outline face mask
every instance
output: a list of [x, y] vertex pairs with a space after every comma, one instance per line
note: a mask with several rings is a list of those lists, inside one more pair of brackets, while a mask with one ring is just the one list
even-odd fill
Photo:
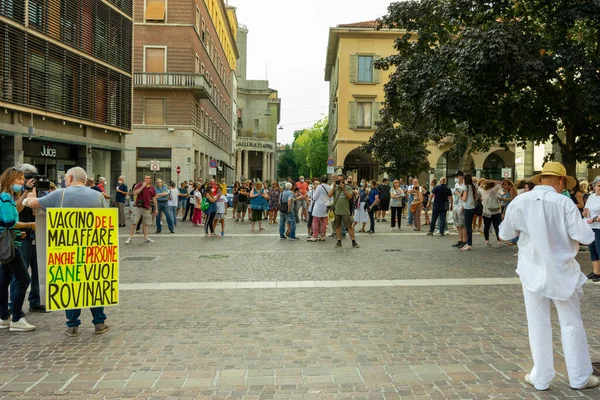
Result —
[[361, 182], [360, 187], [364, 187], [364, 183], [362, 183]]
[[304, 182], [304, 179], [300, 179], [300, 182]]
[[455, 185], [456, 184], [460, 183], [459, 182], [459, 179], [458, 178], [454, 178]]
[[12, 191], [16, 193], [21, 191], [23, 187], [22, 185], [14, 184], [11, 187]]

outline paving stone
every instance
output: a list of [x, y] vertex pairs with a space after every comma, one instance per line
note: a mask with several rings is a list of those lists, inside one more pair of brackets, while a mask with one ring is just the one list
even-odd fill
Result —
[[332, 376], [328, 375], [325, 375], [321, 376], [305, 376], [304, 379], [307, 384], [324, 383], [329, 383], [333, 382], [333, 380]]
[[127, 389], [148, 389], [153, 388], [156, 381], [157, 380], [151, 379], [139, 379], [133, 380], [133, 379], [128, 381], [125, 385], [126, 390]]
[[23, 392], [29, 388], [32, 384], [33, 383], [23, 382], [11, 382], [5, 384], [1, 387], [0, 388], [0, 392]]
[[326, 368], [306, 368], [302, 369], [303, 376], [319, 376], [328, 375], [330, 374], [330, 370]]
[[220, 373], [220, 377], [242, 377], [246, 375], [246, 370], [221, 370]]
[[105, 380], [103, 379], [96, 384], [95, 389], [99, 390], [108, 389], [121, 389], [125, 387], [126, 381], [124, 380]]
[[212, 387], [213, 383], [213, 379], [187, 379], [182, 387], [187, 388], [197, 388]]

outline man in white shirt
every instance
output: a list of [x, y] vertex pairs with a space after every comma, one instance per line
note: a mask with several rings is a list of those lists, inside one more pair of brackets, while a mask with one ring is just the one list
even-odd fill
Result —
[[562, 343], [571, 388], [584, 389], [598, 386], [599, 380], [593, 375], [586, 335], [580, 312], [580, 299], [583, 294], [582, 286], [587, 279], [575, 258], [579, 250], [579, 243], [588, 244], [595, 239], [591, 229], [581, 216], [573, 201], [560, 193], [575, 186], [575, 180], [567, 175], [564, 166], [557, 162], [548, 162], [544, 167], [542, 173], [531, 178], [532, 182], [539, 184], [533, 190], [516, 197], [507, 208], [499, 233], [502, 239], [509, 240], [518, 236], [518, 261], [517, 272], [522, 283], [528, 324], [530, 344], [534, 366], [531, 372], [525, 376], [525, 381], [539, 390], [547, 390], [555, 374], [553, 363], [552, 336], [550, 313], [550, 299], [554, 302], [560, 322]]
[[454, 200], [452, 210], [453, 224], [455, 228], [457, 228], [459, 239], [457, 243], [451, 246], [461, 248], [467, 244], [467, 234], [465, 225], [464, 206], [464, 202], [462, 199], [462, 193], [466, 190], [466, 186], [464, 183], [464, 174], [462, 171], [458, 171], [454, 176], [456, 182], [454, 187], [453, 194]]

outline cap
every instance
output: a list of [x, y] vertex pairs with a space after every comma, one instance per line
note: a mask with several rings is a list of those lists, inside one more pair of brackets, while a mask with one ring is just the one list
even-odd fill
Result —
[[456, 177], [460, 176], [464, 176], [464, 175], [463, 171], [458, 171], [452, 176]]

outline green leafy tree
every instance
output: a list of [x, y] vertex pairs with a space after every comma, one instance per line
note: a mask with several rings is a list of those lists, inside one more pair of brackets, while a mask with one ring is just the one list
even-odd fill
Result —
[[[301, 175], [307, 177], [320, 176], [326, 174], [326, 164], [328, 157], [328, 131], [329, 127], [328, 118], [323, 118], [316, 123], [310, 128], [294, 132], [294, 141], [291, 147], [292, 160], [295, 169], [293, 174], [283, 174], [286, 176], [292, 176], [293, 179], [297, 179]], [[286, 165], [290, 165], [289, 161], [281, 157], [278, 168], [285, 168]], [[279, 177], [284, 177], [281, 173]]]
[[[394, 42], [397, 53], [377, 63], [376, 68], [393, 69], [385, 89], [385, 102], [378, 129], [364, 149], [371, 149], [376, 158], [391, 164], [389, 168], [403, 170], [415, 162], [414, 168], [423, 168], [427, 142], [451, 137], [458, 145], [454, 153], [464, 160], [470, 151], [487, 151], [494, 143], [504, 147], [513, 140], [520, 147], [531, 141], [537, 143], [551, 141], [559, 151], [549, 156], [562, 160], [570, 174], [574, 174], [577, 162], [598, 163], [600, 159], [598, 135], [600, 128], [600, 1], [536, 0], [413, 0], [392, 3], [380, 21], [381, 25], [407, 31]], [[389, 147], [399, 152], [391, 154]]]
[[279, 158], [277, 169], [278, 177], [281, 179], [285, 179], [290, 175], [294, 180], [298, 179], [298, 169], [296, 165], [294, 160], [294, 156], [292, 146], [286, 145], [284, 150]]

